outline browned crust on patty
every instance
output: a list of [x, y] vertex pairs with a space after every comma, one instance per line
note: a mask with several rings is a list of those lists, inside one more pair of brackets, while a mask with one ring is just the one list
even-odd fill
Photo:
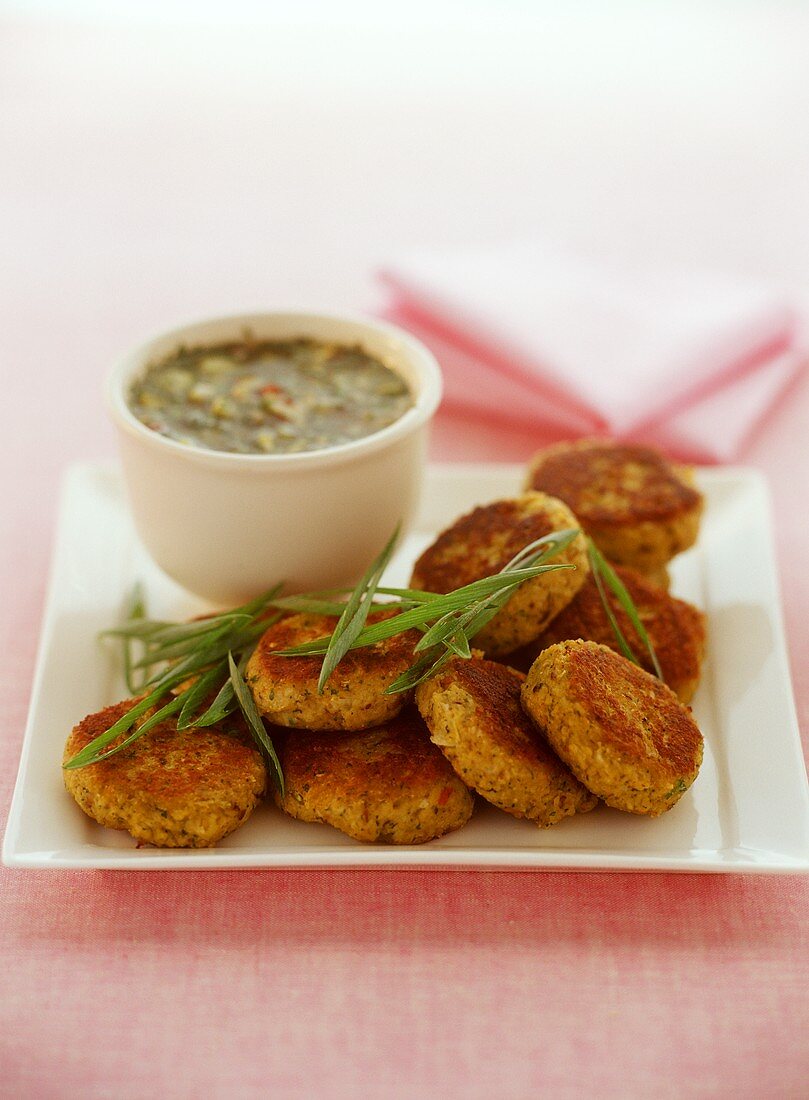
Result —
[[[627, 590], [654, 647], [665, 681], [684, 704], [690, 702], [699, 683], [701, 664], [704, 656], [706, 634], [704, 613], [696, 607], [672, 596], [632, 569], [616, 566], [615, 571]], [[595, 580], [591, 574], [573, 599], [554, 619], [538, 639], [510, 658], [510, 662], [527, 670], [541, 651], [558, 642], [576, 638], [601, 643], [620, 653], [620, 646], [603, 605]], [[620, 628], [641, 665], [648, 673], [655, 670], [646, 648], [616, 596], [608, 589], [607, 598]]]
[[[519, 497], [482, 506], [459, 518], [426, 549], [415, 564], [411, 580], [411, 587], [442, 593], [446, 593], [498, 572], [520, 551], [537, 539], [561, 530], [580, 527], [577, 520], [563, 503], [542, 493], [528, 492]], [[495, 617], [475, 638], [475, 644], [491, 656], [506, 654], [531, 640], [572, 597], [581, 585], [589, 569], [584, 536], [579, 534], [567, 548], [553, 558], [549, 564], [575, 565], [574, 569], [553, 570], [524, 582]]]
[[[384, 695], [386, 688], [415, 662], [414, 648], [421, 635], [417, 631], [409, 630], [373, 645], [348, 651], [319, 695], [317, 689], [323, 656], [278, 656], [277, 651], [329, 636], [338, 622], [337, 617], [295, 613], [270, 626], [261, 638], [247, 665], [245, 677], [260, 711], [271, 721], [280, 725], [313, 729], [364, 729], [391, 719], [408, 699], [407, 693]], [[369, 624], [389, 618], [397, 612], [373, 612], [368, 618]]]
[[529, 464], [527, 487], [557, 496], [569, 506], [586, 530], [610, 559], [650, 573], [666, 563], [671, 557], [692, 545], [696, 538], [703, 504], [702, 496], [690, 483], [690, 473], [671, 465], [663, 455], [649, 447], [596, 440], [586, 440], [571, 444], [560, 444], [538, 453]]
[[469, 660], [455, 660], [416, 690], [416, 701], [435, 741], [463, 781], [494, 805], [518, 818], [527, 818], [544, 827], [556, 824], [567, 816], [593, 808], [597, 801], [577, 780], [537, 733], [521, 706], [520, 691], [524, 678], [520, 673], [501, 664], [474, 657]]
[[476, 721], [485, 725], [487, 733], [493, 743], [511, 758], [526, 764], [554, 768], [559, 766], [558, 758], [537, 738], [535, 730], [523, 711], [520, 702], [520, 690], [525, 678], [519, 671], [497, 662], [475, 657], [467, 660], [456, 660], [418, 689], [423, 697], [433, 689], [441, 690], [451, 686], [458, 686], [474, 703]]
[[276, 746], [287, 783], [284, 797], [276, 793], [277, 804], [287, 813], [302, 820], [327, 823], [360, 841], [405, 844], [423, 843], [464, 825], [471, 815], [474, 804], [472, 794], [456, 775], [440, 751], [431, 744], [426, 726], [414, 708], [408, 708], [391, 721], [368, 730], [348, 733], [316, 733], [305, 730], [279, 730]]
[[[116, 755], [94, 765], [63, 771], [65, 786], [84, 811], [102, 825], [127, 831], [138, 840], [164, 847], [209, 847], [244, 822], [256, 806], [266, 785], [266, 772], [259, 752], [242, 737], [231, 736], [216, 728], [177, 730], [173, 721], [166, 720]], [[135, 700], [124, 700], [86, 717], [72, 731], [66, 742], [64, 757], [65, 763], [111, 726], [130, 709]], [[119, 743], [129, 734], [122, 734], [115, 743]]]
[[689, 711], [661, 681], [597, 642], [564, 641], [543, 651], [532, 666], [522, 690], [523, 706], [582, 783], [613, 807], [654, 817], [671, 808], [695, 778], [702, 760], [703, 738]]
[[[498, 572], [520, 551], [531, 542], [560, 529], [558, 502], [548, 502], [543, 494], [532, 493], [478, 507], [454, 522], [420, 556], [413, 569], [413, 586], [433, 592], [444, 593]], [[562, 512], [571, 527], [578, 526], [574, 517]]]
[[[332, 633], [338, 621], [338, 617], [304, 614], [297, 614], [287, 617], [272, 625], [261, 638], [257, 649], [261, 654], [262, 663], [265, 668], [283, 672], [285, 678], [303, 684], [319, 677], [323, 656], [298, 656], [284, 657], [276, 656], [276, 651], [301, 645], [307, 642], [327, 637]], [[371, 664], [376, 674], [394, 677], [412, 664], [414, 647], [419, 637], [419, 632], [410, 630], [368, 647], [350, 650], [340, 662], [339, 670], [345, 677], [362, 676]], [[393, 612], [369, 614], [368, 625], [393, 617]]]
[[574, 444], [562, 444], [539, 453], [531, 462], [530, 487], [557, 497], [565, 502], [583, 523], [608, 524], [632, 524], [645, 520], [667, 521], [701, 506], [701, 495], [674, 472], [674, 468], [662, 454], [649, 447], [600, 441], [582, 441]]

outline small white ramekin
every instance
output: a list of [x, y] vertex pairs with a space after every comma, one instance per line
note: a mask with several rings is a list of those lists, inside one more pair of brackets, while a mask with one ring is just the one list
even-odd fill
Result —
[[[269, 312], [217, 318], [177, 328], [153, 338], [126, 354], [109, 373], [106, 394], [108, 408], [117, 429], [125, 479], [138, 535], [158, 565], [183, 587], [207, 600], [223, 605], [241, 602], [282, 581], [290, 592], [354, 583], [385, 544], [398, 522], [405, 532], [415, 514], [423, 482], [428, 425], [440, 401], [442, 385], [438, 362], [422, 344], [394, 326], [357, 317], [325, 313]], [[242, 455], [199, 449], [172, 441], [142, 424], [128, 408], [126, 399], [131, 382], [151, 363], [172, 353], [180, 346], [206, 346], [240, 339], [247, 329], [258, 340], [312, 339], [360, 346], [399, 373], [412, 389], [415, 403], [399, 420], [371, 436], [323, 450], [293, 454]]]

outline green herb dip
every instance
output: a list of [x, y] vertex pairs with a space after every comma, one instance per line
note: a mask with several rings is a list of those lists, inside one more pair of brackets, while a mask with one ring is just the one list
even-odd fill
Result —
[[413, 405], [412, 395], [402, 377], [357, 346], [345, 346], [301, 339], [280, 342], [254, 341], [248, 334], [242, 341], [200, 348], [180, 348], [169, 357], [153, 364], [129, 387], [128, 406], [145, 426], [171, 439], [198, 448], [246, 454], [289, 453], [318, 450], [342, 444], [373, 434], [397, 420]]

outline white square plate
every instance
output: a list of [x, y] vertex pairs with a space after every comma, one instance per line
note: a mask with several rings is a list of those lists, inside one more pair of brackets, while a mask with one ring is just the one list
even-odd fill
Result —
[[[603, 806], [546, 831], [483, 806], [464, 829], [418, 848], [361, 845], [327, 826], [295, 822], [268, 804], [215, 849], [175, 851], [136, 847], [129, 835], [98, 827], [80, 811], [63, 789], [59, 762], [68, 730], [82, 717], [125, 695], [114, 653], [99, 646], [98, 632], [119, 620], [125, 599], [136, 579], [143, 581], [151, 615], [182, 619], [205, 609], [160, 574], [136, 539], [116, 469], [78, 465], [67, 473], [28, 725], [3, 852], [5, 863], [20, 867], [148, 869], [188, 868], [463, 865], [492, 867], [737, 872], [804, 872], [809, 870], [809, 790], [792, 698], [777, 585], [766, 486], [758, 473], [741, 469], [705, 470], [698, 476], [707, 504], [698, 547], [675, 560], [672, 591], [707, 610], [709, 652], [693, 711], [706, 737], [705, 759], [697, 782], [672, 811], [655, 820], [620, 813]], [[387, 583], [405, 584], [414, 558], [450, 520], [477, 504], [513, 494], [521, 483], [522, 467], [492, 465], [431, 467], [420, 520], [389, 569]]]

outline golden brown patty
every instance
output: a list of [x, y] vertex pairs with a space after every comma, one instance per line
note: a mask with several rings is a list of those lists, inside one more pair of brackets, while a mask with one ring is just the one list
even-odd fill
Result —
[[[440, 593], [446, 593], [500, 571], [521, 549], [535, 540], [556, 531], [579, 527], [578, 521], [563, 503], [542, 493], [529, 492], [515, 499], [499, 501], [476, 509], [457, 520], [416, 561], [411, 582], [412, 587]], [[552, 563], [573, 564], [576, 568], [551, 571], [523, 583], [502, 609], [475, 638], [475, 644], [491, 656], [507, 654], [535, 638], [552, 618], [578, 591], [589, 569], [585, 538], [579, 534], [568, 547], [554, 558]]]
[[[317, 687], [322, 661], [322, 656], [281, 657], [276, 651], [330, 635], [338, 620], [334, 617], [296, 613], [271, 626], [261, 638], [246, 668], [246, 677], [259, 711], [272, 722], [283, 726], [325, 730], [359, 730], [383, 723], [396, 715], [410, 696], [405, 693], [384, 695], [386, 688], [414, 663], [414, 647], [421, 635], [416, 631], [410, 630], [374, 645], [349, 651], [325, 685], [323, 694], [318, 694]], [[390, 617], [393, 612], [369, 614], [368, 624]]]
[[[119, 753], [102, 762], [77, 769], [63, 771], [65, 786], [86, 814], [105, 827], [126, 830], [139, 841], [163, 847], [209, 847], [245, 822], [256, 806], [265, 787], [266, 772], [259, 752], [245, 741], [212, 728], [180, 730], [168, 719]], [[64, 756], [66, 762], [124, 715], [135, 701], [126, 699], [87, 717], [74, 728], [67, 741]]]
[[656, 817], [673, 806], [696, 778], [703, 756], [703, 738], [689, 711], [662, 682], [608, 648], [590, 641], [564, 641], [543, 651], [533, 665], [522, 688], [522, 706], [546, 736], [550, 744], [587, 788], [616, 809]]
[[467, 823], [473, 809], [473, 796], [429, 739], [428, 731], [413, 707], [381, 726], [355, 733], [317, 733], [301, 730], [279, 732], [277, 747], [286, 783], [284, 798], [276, 793], [276, 802], [286, 813], [303, 821], [327, 823], [360, 841], [378, 841], [395, 844], [417, 844], [432, 840]]
[[[699, 683], [701, 664], [705, 649], [705, 616], [698, 608], [672, 596], [631, 569], [615, 566], [615, 571], [628, 591], [655, 650], [665, 681], [684, 704], [690, 702]], [[509, 658], [516, 667], [528, 669], [541, 651], [560, 641], [579, 638], [600, 643], [620, 652], [620, 647], [605, 610], [592, 574], [568, 606], [559, 613], [540, 637]], [[651, 673], [655, 670], [647, 650], [615, 596], [605, 587], [608, 600], [621, 630], [642, 666]]]
[[518, 818], [527, 818], [544, 827], [556, 824], [566, 816], [592, 809], [597, 800], [582, 786], [543, 741], [520, 706], [520, 690], [525, 677], [511, 668], [483, 659], [455, 660], [417, 688], [416, 700], [434, 743], [438, 745], [462, 780], [494, 805]]
[[671, 577], [667, 566], [662, 566], [649, 571], [635, 570], [636, 574], [643, 577], [646, 581], [658, 588], [668, 592], [671, 586]]
[[659, 452], [646, 447], [586, 439], [577, 443], [556, 445], [535, 455], [529, 466], [527, 487], [557, 496], [571, 508], [583, 527], [610, 560], [650, 573], [665, 565], [674, 555], [691, 546], [696, 540], [703, 503], [701, 495], [689, 483], [689, 475], [681, 469], [675, 469]]

